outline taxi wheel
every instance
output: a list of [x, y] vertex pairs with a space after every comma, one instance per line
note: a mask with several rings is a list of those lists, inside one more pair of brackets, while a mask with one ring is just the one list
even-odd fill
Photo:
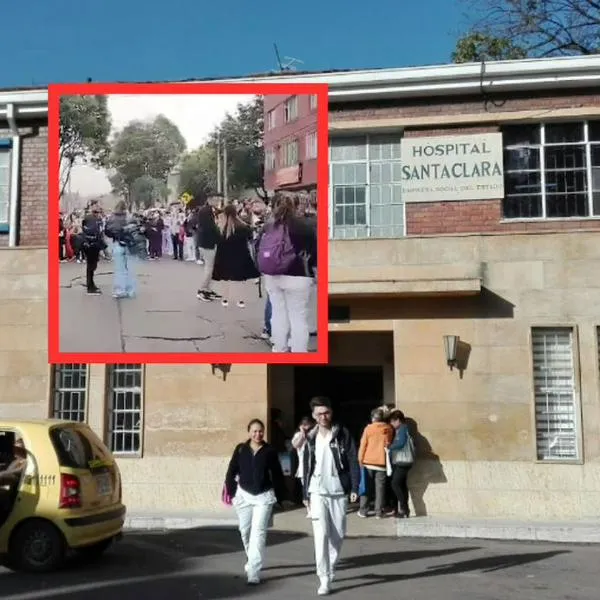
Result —
[[33, 520], [25, 523], [16, 531], [11, 542], [10, 552], [11, 560], [17, 570], [41, 573], [55, 570], [63, 564], [66, 554], [66, 546], [63, 536], [55, 526], [49, 522], [41, 520]]

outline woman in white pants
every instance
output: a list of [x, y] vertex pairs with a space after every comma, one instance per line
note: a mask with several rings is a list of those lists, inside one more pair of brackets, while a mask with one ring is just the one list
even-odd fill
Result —
[[310, 334], [309, 320], [311, 292], [314, 286], [314, 277], [317, 266], [317, 238], [315, 230], [305, 218], [297, 215], [293, 198], [277, 195], [273, 199], [272, 219], [265, 225], [258, 242], [258, 266], [264, 276], [266, 290], [272, 307], [271, 326], [271, 340], [273, 344], [273, 352], [307, 353]]
[[248, 584], [255, 585], [260, 583], [260, 575], [264, 562], [267, 532], [272, 519], [272, 515], [275, 504], [283, 502], [285, 488], [284, 477], [276, 450], [264, 440], [265, 425], [258, 419], [253, 419], [248, 426], [249, 440], [236, 446], [228, 468], [225, 481], [226, 491], [231, 498], [238, 517], [240, 533], [247, 559], [245, 567]]

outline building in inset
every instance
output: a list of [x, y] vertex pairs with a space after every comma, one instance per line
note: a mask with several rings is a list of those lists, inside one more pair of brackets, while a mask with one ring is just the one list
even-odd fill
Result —
[[[400, 407], [411, 420], [419, 457], [408, 479], [415, 514], [553, 520], [595, 517], [600, 511], [600, 146], [600, 56], [488, 63], [483, 74], [479, 64], [318, 74], [286, 74], [245, 80], [329, 83], [330, 185], [329, 364], [321, 366], [232, 365], [226, 377], [212, 366], [138, 365], [60, 365], [49, 371], [46, 361], [45, 250], [32, 247], [0, 250], [0, 412], [14, 417], [57, 416], [86, 419], [117, 453], [123, 473], [125, 501], [131, 511], [198, 511], [219, 506], [225, 468], [236, 443], [244, 439], [250, 418], [267, 419], [271, 408], [281, 408], [290, 434], [314, 395], [330, 395], [340, 420], [358, 437], [372, 408], [384, 402]], [[45, 192], [44, 159], [35, 157], [32, 177]], [[28, 218], [35, 224], [44, 204], [37, 199]], [[29, 234], [27, 243], [42, 243]]]
[[277, 191], [310, 191], [316, 189], [317, 179], [317, 95], [265, 95], [264, 100], [264, 145], [265, 161], [264, 170], [265, 188], [270, 193]]

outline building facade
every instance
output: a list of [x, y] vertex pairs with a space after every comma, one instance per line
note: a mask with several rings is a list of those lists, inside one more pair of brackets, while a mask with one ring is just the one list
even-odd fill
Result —
[[317, 181], [317, 95], [265, 95], [264, 100], [264, 117], [265, 187], [268, 192], [287, 190], [292, 191], [310, 191], [316, 189]]
[[[124, 477], [124, 494], [131, 511], [216, 509], [227, 461], [251, 417], [267, 418], [270, 408], [281, 408], [290, 430], [307, 411], [308, 399], [317, 394], [330, 395], [340, 418], [359, 436], [371, 409], [382, 402], [400, 407], [411, 421], [419, 458], [408, 479], [416, 515], [557, 519], [592, 518], [600, 513], [600, 209], [600, 56], [492, 63], [482, 78], [480, 65], [451, 65], [426, 68], [276, 76], [275, 80], [330, 84], [330, 360], [323, 366], [232, 365], [227, 375], [211, 366], [59, 365], [51, 369], [46, 363], [46, 250], [34, 247], [0, 250], [1, 358], [0, 412], [15, 417], [51, 415], [85, 419], [102, 435], [119, 458]], [[456, 341], [456, 354], [446, 354], [446, 335]]]

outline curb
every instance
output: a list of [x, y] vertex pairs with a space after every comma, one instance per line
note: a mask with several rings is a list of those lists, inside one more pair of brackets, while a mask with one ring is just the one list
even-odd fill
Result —
[[398, 522], [397, 527], [397, 537], [455, 538], [470, 539], [481, 539], [575, 543], [600, 544], [600, 523], [594, 522], [565, 523], [500, 521], [486, 520], [469, 520], [444, 521], [418, 517]]
[[151, 516], [139, 516], [133, 515], [125, 517], [124, 529], [129, 530], [170, 530], [191, 529], [205, 527], [238, 527], [237, 519], [224, 517], [201, 517]]

